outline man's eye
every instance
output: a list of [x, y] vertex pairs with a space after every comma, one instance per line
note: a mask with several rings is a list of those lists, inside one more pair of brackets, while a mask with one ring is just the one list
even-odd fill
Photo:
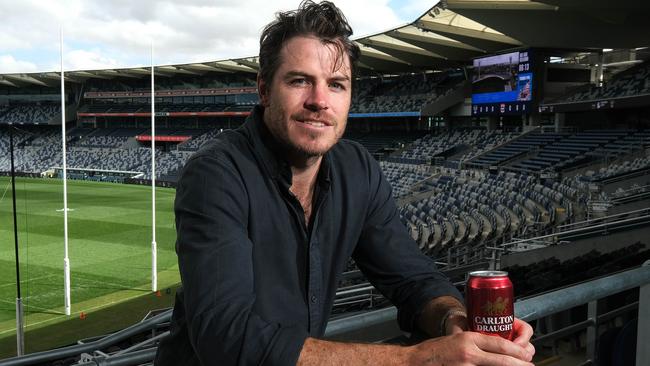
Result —
[[339, 90], [344, 90], [345, 88], [346, 87], [342, 84], [337, 82], [332, 82], [334, 83], [330, 83], [330, 87]]
[[293, 85], [299, 86], [307, 84], [307, 83], [306, 79], [305, 79], [299, 78], [301, 79], [294, 79], [290, 81], [290, 84]]

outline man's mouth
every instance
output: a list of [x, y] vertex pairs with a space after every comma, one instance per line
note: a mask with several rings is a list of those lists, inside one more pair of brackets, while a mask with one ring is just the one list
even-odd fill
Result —
[[331, 126], [332, 124], [328, 122], [324, 121], [312, 120], [298, 120], [298, 122], [299, 122], [310, 125], [310, 126], [319, 127], [324, 127]]

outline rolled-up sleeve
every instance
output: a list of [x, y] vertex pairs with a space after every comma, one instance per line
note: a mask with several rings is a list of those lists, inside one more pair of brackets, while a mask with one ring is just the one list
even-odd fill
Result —
[[396, 204], [392, 196], [390, 184], [386, 180], [374, 159], [368, 162], [370, 171], [368, 184], [370, 198], [365, 222], [360, 239], [353, 256], [357, 264], [374, 286], [395, 304], [398, 309], [398, 320], [401, 330], [412, 332], [415, 328], [415, 322], [422, 309], [431, 299], [441, 296], [454, 296], [462, 302], [462, 296], [445, 275], [438, 270], [433, 260], [422, 253], [410, 236], [400, 219]]
[[295, 364], [307, 336], [306, 330], [296, 327], [287, 327], [277, 323], [268, 321], [254, 311], [256, 299], [254, 288], [254, 272], [252, 256], [253, 246], [247, 235], [249, 200], [244, 183], [234, 164], [224, 156], [200, 155], [188, 161], [178, 185], [175, 206], [177, 233], [176, 247], [183, 286], [183, 300], [187, 319], [190, 342], [202, 364], [237, 365], [284, 365]]

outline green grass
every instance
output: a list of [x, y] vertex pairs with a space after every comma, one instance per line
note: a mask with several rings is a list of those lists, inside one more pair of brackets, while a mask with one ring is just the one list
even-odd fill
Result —
[[[28, 331], [51, 324], [77, 318], [80, 312], [88, 313], [110, 305], [150, 294], [151, 258], [151, 187], [143, 186], [77, 181], [68, 181], [68, 230], [71, 273], [71, 296], [73, 317], [64, 316], [63, 273], [64, 241], [63, 189], [62, 180], [18, 179], [16, 183], [21, 288], [26, 317], [26, 327]], [[13, 223], [10, 180], [6, 177], [0, 177], [0, 338], [14, 335], [15, 329], [15, 316], [16, 282]], [[156, 236], [158, 247], [159, 288], [174, 287], [179, 281], [174, 245], [173, 189], [157, 188]]]

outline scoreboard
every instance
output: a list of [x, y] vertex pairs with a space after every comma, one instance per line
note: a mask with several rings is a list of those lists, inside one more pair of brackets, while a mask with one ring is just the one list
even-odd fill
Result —
[[472, 86], [472, 115], [507, 115], [524, 114], [532, 112], [533, 89], [533, 67], [530, 50], [525, 50], [478, 58], [473, 60]]

